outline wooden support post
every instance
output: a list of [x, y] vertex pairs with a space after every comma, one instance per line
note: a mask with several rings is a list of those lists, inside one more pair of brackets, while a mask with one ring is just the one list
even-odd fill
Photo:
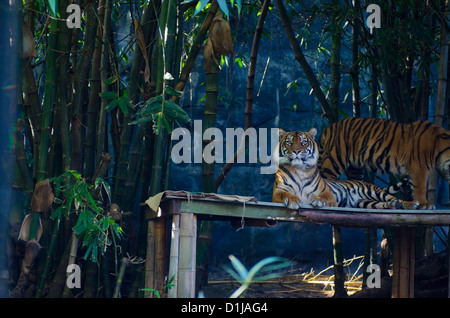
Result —
[[178, 279], [178, 288], [177, 292], [179, 298], [191, 298], [195, 297], [195, 285], [196, 263], [196, 250], [197, 228], [197, 218], [195, 214], [191, 213], [182, 213], [180, 218], [179, 249]]
[[177, 295], [178, 287], [178, 274], [179, 258], [180, 228], [179, 230], [180, 224], [180, 214], [174, 214], [172, 219], [171, 238], [170, 254], [169, 265], [169, 273], [168, 278], [169, 282], [173, 277], [172, 283], [173, 287], [169, 289], [168, 294], [168, 298], [177, 298], [178, 294]]
[[[155, 265], [154, 259], [155, 251], [155, 220], [148, 220], [147, 245], [146, 257], [145, 270], [145, 289], [155, 289], [155, 283], [154, 279]], [[152, 297], [152, 293], [148, 293], [145, 297], [150, 299]]]
[[164, 288], [165, 278], [167, 274], [167, 218], [163, 217], [155, 220], [155, 274], [155, 287], [160, 293], [161, 297], [164, 297]]
[[392, 291], [392, 298], [414, 298], [414, 230], [410, 227], [401, 227], [396, 229], [395, 234], [394, 261], [394, 267]]
[[[147, 246], [146, 263], [145, 288], [158, 290], [163, 297], [164, 291], [164, 282], [166, 274], [167, 241], [166, 218], [159, 218], [157, 219], [149, 220], [148, 223]], [[148, 293], [145, 298], [152, 298], [154, 294], [152, 293]]]

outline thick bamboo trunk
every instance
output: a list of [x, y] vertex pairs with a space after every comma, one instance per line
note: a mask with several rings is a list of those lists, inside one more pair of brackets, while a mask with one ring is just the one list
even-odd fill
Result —
[[[184, 66], [181, 71], [180, 77], [176, 86], [176, 90], [183, 91], [189, 77], [189, 75], [195, 63], [196, 58], [202, 47], [208, 31], [213, 20], [219, 7], [218, 2], [214, 0], [211, 5], [208, 12], [204, 22], [198, 31], [195, 39], [194, 40], [188, 57], [184, 64]], [[172, 100], [176, 99], [175, 95]]]
[[[120, 141], [120, 150], [116, 183], [114, 189], [113, 201], [125, 209], [131, 209], [133, 203], [133, 199], [130, 192], [133, 190], [129, 188], [130, 180], [134, 180], [139, 172], [136, 168], [139, 154], [141, 153], [143, 140], [147, 125], [138, 125], [136, 133], [130, 150], [130, 146], [131, 138], [133, 130], [133, 126], [127, 125], [130, 121], [132, 114], [124, 115], [122, 126], [122, 131]], [[140, 87], [144, 82], [140, 73], [144, 63], [144, 52], [138, 48], [137, 43], [135, 46], [135, 54], [132, 65], [129, 84], [127, 89], [129, 98], [133, 106], [139, 103], [140, 97]], [[151, 41], [151, 39], [155, 32], [156, 20], [157, 12], [155, 12], [159, 7], [159, 3], [145, 6], [141, 24], [144, 43], [146, 47]]]
[[[447, 29], [450, 25], [450, 1], [446, 0], [445, 6], [447, 15], [441, 27], [441, 38], [440, 55], [438, 79], [438, 86], [436, 108], [434, 119], [434, 123], [439, 126], [442, 126], [444, 119], [444, 113], [447, 97], [447, 86], [448, 64], [449, 53], [450, 35], [449, 31]], [[437, 192], [439, 176], [437, 171], [435, 169], [429, 176], [427, 192], [427, 199], [429, 202], [436, 203], [437, 197]], [[425, 243], [425, 251], [426, 255], [431, 255], [433, 248], [433, 230], [429, 228], [426, 232]]]
[[98, 115], [100, 107], [101, 99], [99, 93], [101, 92], [100, 73], [101, 53], [102, 43], [103, 25], [105, 6], [105, 0], [99, 0], [98, 11], [98, 20], [102, 22], [97, 27], [96, 38], [91, 69], [90, 90], [88, 109], [88, 120], [86, 142], [86, 169], [85, 174], [87, 178], [91, 178], [94, 174], [97, 161], [96, 160], [96, 139]]
[[[110, 46], [109, 35], [111, 31], [112, 0], [106, 0], [105, 5], [103, 25], [104, 30], [102, 38], [102, 49], [100, 67], [100, 79], [101, 91], [104, 92], [109, 91], [109, 86], [106, 82], [109, 77], [111, 68], [110, 59]], [[96, 157], [98, 163], [102, 152], [108, 152], [107, 126], [107, 114], [106, 107], [109, 101], [101, 98], [101, 104], [99, 113], [96, 140]]]
[[[84, 168], [83, 151], [83, 145], [85, 133], [85, 126], [83, 123], [87, 122], [86, 117], [83, 118], [83, 103], [87, 98], [90, 66], [95, 51], [96, 33], [98, 22], [96, 15], [97, 13], [97, 1], [86, 1], [85, 11], [86, 15], [85, 27], [83, 37], [84, 40], [81, 55], [74, 74], [73, 85], [73, 92], [70, 116], [71, 120], [71, 132], [70, 136], [72, 144], [71, 155], [71, 169], [82, 173]], [[95, 94], [95, 92], [90, 93]]]
[[60, 55], [57, 59], [58, 72], [57, 73], [56, 100], [56, 107], [58, 111], [58, 115], [57, 120], [59, 121], [62, 153], [62, 173], [68, 171], [71, 167], [71, 145], [69, 116], [68, 75], [67, 70], [69, 67], [69, 49], [70, 33], [64, 20], [68, 14], [64, 10], [68, 5], [68, 0], [60, 1], [60, 12], [62, 20], [59, 21], [58, 47], [58, 51]]
[[[352, 88], [353, 112], [355, 117], [361, 117], [361, 100], [360, 96], [359, 73], [359, 67], [358, 63], [359, 59], [358, 56], [359, 46], [358, 44], [359, 32], [358, 28], [360, 27], [358, 18], [353, 18], [353, 24], [351, 44], [352, 63], [350, 72]], [[360, 4], [359, 0], [353, 0], [353, 6], [355, 11], [358, 12], [360, 11]]]

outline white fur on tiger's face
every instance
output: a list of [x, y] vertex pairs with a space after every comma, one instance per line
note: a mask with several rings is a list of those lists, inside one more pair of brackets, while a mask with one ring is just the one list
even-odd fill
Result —
[[303, 170], [310, 169], [317, 166], [319, 154], [317, 145], [314, 140], [317, 130], [313, 128], [308, 132], [300, 132], [287, 133], [280, 129], [280, 142], [277, 150], [279, 151], [279, 165], [291, 165]]

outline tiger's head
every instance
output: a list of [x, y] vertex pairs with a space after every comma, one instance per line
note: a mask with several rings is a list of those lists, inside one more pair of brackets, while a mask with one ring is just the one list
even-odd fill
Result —
[[291, 165], [301, 169], [309, 169], [316, 166], [318, 161], [318, 148], [314, 139], [317, 133], [316, 128], [311, 128], [309, 132], [286, 132], [280, 128], [279, 131], [280, 140], [274, 152], [279, 155], [278, 162], [279, 165]]

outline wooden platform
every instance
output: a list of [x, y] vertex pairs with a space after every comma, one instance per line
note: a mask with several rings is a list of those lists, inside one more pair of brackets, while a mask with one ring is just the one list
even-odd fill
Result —
[[[418, 226], [450, 226], [450, 210], [380, 210], [349, 208], [320, 208], [304, 207], [298, 210], [287, 209], [283, 204], [268, 202], [255, 202], [252, 198], [246, 197], [230, 196], [210, 197], [199, 195], [191, 195], [185, 192], [168, 192], [168, 196], [158, 196], [158, 208], [154, 201], [151, 208], [147, 209], [146, 216], [149, 221], [148, 242], [146, 269], [146, 288], [163, 289], [165, 277], [176, 277], [172, 283], [176, 286], [170, 289], [167, 297], [195, 297], [196, 246], [197, 234], [197, 220], [231, 221], [244, 226], [250, 226], [254, 225], [271, 227], [278, 222], [307, 222], [329, 224], [342, 227], [363, 228], [380, 228], [386, 226], [398, 227], [396, 231], [394, 254], [394, 268], [392, 297], [410, 298], [414, 296], [414, 250], [413, 227]], [[167, 227], [170, 218], [172, 222], [169, 248]], [[169, 272], [166, 272], [167, 264], [167, 256], [170, 251]]]

